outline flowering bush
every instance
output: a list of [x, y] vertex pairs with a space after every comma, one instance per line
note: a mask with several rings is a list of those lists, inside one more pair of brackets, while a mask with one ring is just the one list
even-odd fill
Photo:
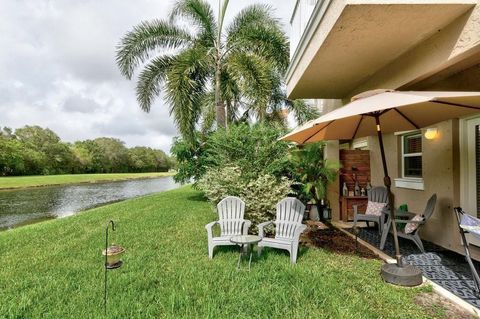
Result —
[[246, 204], [246, 219], [251, 220], [254, 225], [269, 220], [275, 219], [275, 207], [277, 202], [291, 194], [291, 189], [292, 181], [284, 177], [278, 178], [268, 174], [264, 174], [249, 180], [242, 178], [242, 173], [240, 168], [233, 166], [226, 166], [228, 167], [214, 169], [207, 171], [197, 183], [197, 187], [204, 192], [205, 196], [215, 205], [222, 199], [227, 196], [236, 196], [241, 198]]

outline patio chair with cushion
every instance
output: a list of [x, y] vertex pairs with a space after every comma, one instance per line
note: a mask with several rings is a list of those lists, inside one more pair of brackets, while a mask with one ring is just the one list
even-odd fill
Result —
[[[263, 239], [258, 244], [258, 255], [261, 255], [262, 249], [264, 247], [269, 247], [286, 250], [290, 253], [291, 263], [296, 264], [300, 234], [308, 227], [302, 223], [305, 209], [305, 205], [299, 200], [295, 198], [287, 197], [276, 204], [276, 221], [268, 221], [258, 225], [259, 236]], [[275, 227], [275, 238], [270, 238], [265, 237], [265, 227], [273, 224]]]
[[379, 233], [381, 233], [385, 222], [385, 217], [386, 215], [381, 212], [387, 209], [388, 197], [388, 192], [386, 188], [382, 186], [383, 187], [375, 187], [370, 190], [368, 194], [368, 199], [367, 206], [366, 210], [364, 214], [358, 213], [358, 209], [359, 205], [354, 205], [354, 228], [358, 221], [365, 221], [368, 227], [370, 222], [377, 224]]
[[[397, 210], [395, 222], [398, 224], [406, 224], [403, 230], [397, 228], [397, 236], [403, 238], [408, 239], [413, 241], [421, 251], [421, 252], [425, 252], [423, 244], [420, 238], [418, 233], [421, 226], [425, 224], [430, 218], [432, 216], [435, 209], [437, 199], [437, 195], [433, 194], [428, 201], [425, 209], [423, 214], [418, 214]], [[384, 248], [387, 236], [392, 226], [392, 221], [389, 217], [384, 229], [381, 239], [380, 247], [381, 251]]]
[[[249, 227], [251, 226], [251, 221], [244, 219], [245, 204], [239, 197], [230, 196], [221, 200], [217, 205], [217, 211], [219, 216], [219, 220], [210, 223], [205, 226], [208, 236], [208, 255], [211, 260], [213, 256], [214, 247], [218, 246], [235, 245], [237, 244], [230, 242], [231, 236], [242, 235], [247, 235]], [[213, 233], [213, 227], [218, 224], [220, 228], [220, 236], [215, 237]]]

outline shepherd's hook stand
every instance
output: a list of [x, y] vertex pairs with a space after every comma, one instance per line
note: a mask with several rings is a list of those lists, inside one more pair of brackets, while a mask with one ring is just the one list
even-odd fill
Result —
[[105, 257], [104, 270], [105, 268], [104, 275], [104, 313], [106, 316], [107, 312], [107, 282], [108, 284], [107, 276], [108, 270], [115, 269], [121, 267], [123, 263], [124, 262], [120, 261], [117, 263], [112, 265], [107, 262], [108, 254], [108, 244], [109, 228], [110, 224], [111, 226], [112, 231], [115, 231], [115, 225], [112, 219], [108, 222], [107, 223], [105, 233]]

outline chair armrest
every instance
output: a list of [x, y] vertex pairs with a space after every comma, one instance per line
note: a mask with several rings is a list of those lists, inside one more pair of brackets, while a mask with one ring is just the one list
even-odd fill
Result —
[[301, 234], [302, 233], [307, 229], [307, 225], [303, 224], [300, 225], [295, 228], [294, 237], [296, 239], [298, 239]]
[[420, 221], [416, 221], [400, 219], [395, 219], [396, 224], [397, 223], [401, 223], [405, 224], [409, 223], [416, 224], [424, 224], [425, 222], [424, 220]]
[[274, 222], [272, 221], [269, 221], [261, 223], [257, 226], [258, 229], [259, 237], [263, 238], [264, 236], [264, 228], [272, 224], [274, 224]]
[[244, 235], [248, 235], [249, 227], [250, 229], [252, 222], [250, 220], [246, 220], [246, 218], [243, 222], [242, 228], [243, 226], [242, 233]]
[[417, 215], [417, 214], [411, 212], [407, 212], [399, 210], [396, 210], [396, 217], [413, 217]]
[[353, 207], [359, 207], [368, 206], [364, 203], [360, 204], [357, 204], [351, 206]]
[[367, 206], [364, 204], [354, 204], [356, 205], [352, 205], [354, 212], [355, 215], [358, 214], [358, 208], [360, 207]]
[[214, 221], [212, 222], [211, 222], [206, 225], [205, 226], [206, 231], [207, 229], [208, 237], [211, 238], [213, 237], [213, 226], [217, 224], [219, 224], [219, 222], [218, 221]]

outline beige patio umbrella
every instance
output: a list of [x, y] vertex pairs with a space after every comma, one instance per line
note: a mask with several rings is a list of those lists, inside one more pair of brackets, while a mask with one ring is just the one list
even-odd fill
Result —
[[[448, 119], [457, 118], [480, 112], [480, 92], [438, 92], [416, 91], [374, 90], [362, 93], [352, 98], [352, 102], [303, 125], [281, 138], [282, 140], [293, 141], [300, 144], [328, 140], [345, 140], [374, 135], [378, 135], [384, 174], [384, 183], [390, 195], [391, 218], [395, 220], [395, 212], [392, 195], [390, 190], [391, 182], [385, 157], [382, 133], [390, 133], [423, 128]], [[416, 267], [409, 265], [403, 265], [399, 247], [395, 223], [392, 223], [396, 254], [397, 264], [386, 264], [382, 266], [382, 277], [388, 282], [400, 285], [411, 286], [420, 284], [422, 280], [421, 271]]]

